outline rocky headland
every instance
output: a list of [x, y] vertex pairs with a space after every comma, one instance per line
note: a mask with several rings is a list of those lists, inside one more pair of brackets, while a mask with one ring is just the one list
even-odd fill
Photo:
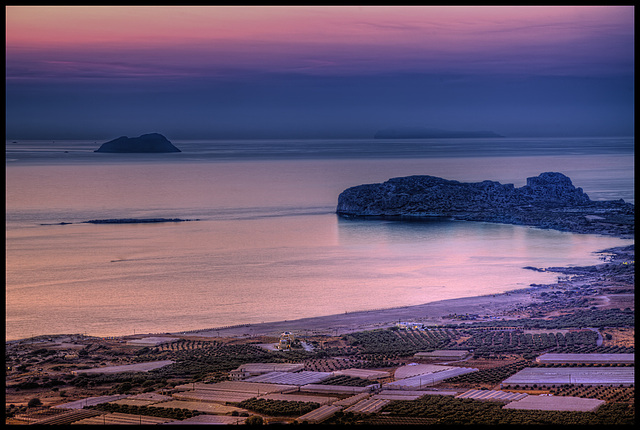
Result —
[[160, 134], [156, 133], [152, 133], [133, 138], [123, 136], [102, 144], [100, 148], [93, 152], [112, 153], [161, 153], [182, 152], [178, 148], [173, 145], [167, 138]]
[[503, 184], [493, 181], [467, 183], [430, 176], [414, 176], [393, 178], [383, 183], [361, 185], [349, 188], [340, 194], [336, 211], [338, 215], [347, 218], [374, 218], [412, 220], [427, 220], [435, 218], [502, 223], [533, 226], [577, 233], [603, 234], [632, 239], [634, 232], [634, 205], [621, 200], [609, 201], [592, 201], [582, 189], [574, 186], [569, 177], [557, 172], [545, 172], [536, 177], [529, 177], [525, 186], [517, 188], [512, 184]]

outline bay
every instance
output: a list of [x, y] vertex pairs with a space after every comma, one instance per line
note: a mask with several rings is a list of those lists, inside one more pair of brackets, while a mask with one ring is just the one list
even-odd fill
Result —
[[[493, 180], [523, 186], [527, 178], [548, 171], [561, 171], [595, 200], [623, 199], [633, 202], [633, 146], [618, 138], [607, 141], [552, 139], [519, 145], [517, 150], [501, 141], [485, 143], [486, 152], [479, 152], [477, 140], [439, 143], [446, 147], [435, 150], [433, 142], [402, 142], [392, 148], [374, 140], [350, 141], [195, 141], [176, 143], [183, 153], [131, 156], [93, 153], [94, 141], [7, 142], [6, 201], [6, 335], [8, 340], [43, 334], [80, 333], [101, 336], [167, 332], [315, 316], [425, 303], [444, 299], [497, 293], [555, 280], [554, 274], [524, 270], [524, 266], [542, 267], [593, 264], [599, 261], [596, 251], [633, 242], [594, 235], [580, 235], [508, 225], [460, 222], [410, 223], [341, 220], [334, 213], [338, 194], [347, 187], [415, 174], [426, 174], [464, 181]], [[96, 225], [81, 223], [89, 219], [140, 217], [189, 218], [199, 221], [161, 224]]]

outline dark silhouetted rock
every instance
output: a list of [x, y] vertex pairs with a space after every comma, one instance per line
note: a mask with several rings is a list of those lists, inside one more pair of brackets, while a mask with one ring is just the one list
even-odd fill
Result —
[[98, 149], [93, 152], [114, 153], [159, 153], [182, 152], [162, 135], [157, 133], [145, 134], [135, 138], [130, 138], [123, 136], [105, 143]]
[[[85, 221], [82, 221], [82, 223], [96, 224], [129, 224], [152, 223], [173, 223], [195, 221], [199, 221], [199, 219], [192, 219], [170, 218], [118, 218], [114, 219], [97, 219]], [[54, 224], [40, 224], [43, 225], [68, 225], [74, 223], [68, 222], [61, 222]]]
[[94, 220], [84, 221], [84, 223], [99, 224], [120, 224], [143, 223], [156, 223], [179, 222], [183, 222], [192, 221], [194, 220], [175, 218], [147, 218], [143, 219], [133, 218], [119, 218], [117, 219], [98, 219]]
[[429, 176], [411, 176], [391, 179], [384, 183], [355, 186], [344, 191], [340, 194], [336, 211], [338, 215], [348, 218], [357, 217], [369, 217], [391, 219], [426, 219], [443, 217], [453, 219], [526, 225], [572, 232], [606, 234], [626, 237], [634, 234], [634, 205], [623, 201], [592, 201], [580, 188], [576, 188], [568, 177], [560, 173], [548, 172], [535, 177], [528, 178], [525, 186], [516, 189], [513, 185], [490, 181], [475, 183], [466, 183]]

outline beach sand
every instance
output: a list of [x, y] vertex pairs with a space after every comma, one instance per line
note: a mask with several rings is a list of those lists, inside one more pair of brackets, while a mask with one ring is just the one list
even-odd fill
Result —
[[531, 294], [535, 291], [536, 295], [546, 287], [540, 287], [523, 289], [505, 293], [474, 297], [452, 299], [417, 305], [386, 309], [357, 312], [284, 321], [268, 322], [257, 324], [251, 324], [222, 328], [208, 329], [174, 333], [176, 335], [186, 335], [198, 337], [223, 337], [278, 336], [285, 331], [293, 332], [299, 335], [339, 335], [351, 332], [388, 327], [402, 321], [415, 321], [426, 325], [445, 324], [451, 320], [445, 317], [452, 314], [474, 314], [492, 316], [498, 316], [503, 313], [540, 300]]
[[[572, 312], [571, 305], [559, 302], [555, 303], [555, 299], [544, 297], [543, 293], [553, 291], [571, 290], [573, 298], [588, 297], [592, 305], [602, 308], [634, 308], [634, 245], [603, 250], [613, 256], [609, 262], [593, 266], [566, 268], [548, 268], [549, 271], [572, 276], [564, 276], [564, 281], [546, 285], [536, 285], [503, 293], [452, 299], [411, 306], [348, 313], [299, 319], [186, 331], [164, 335], [198, 338], [243, 338], [261, 336], [277, 336], [286, 331], [292, 332], [298, 336], [329, 335], [339, 336], [346, 333], [384, 328], [403, 322], [414, 322], [426, 325], [440, 325], [464, 322], [461, 318], [455, 318], [451, 316], [477, 315], [480, 321], [500, 319], [513, 320], [528, 316], [532, 305], [546, 308], [547, 315], [558, 315], [558, 312]], [[602, 292], [595, 297], [586, 287], [608, 284], [607, 292]], [[136, 338], [145, 337], [137, 334]]]

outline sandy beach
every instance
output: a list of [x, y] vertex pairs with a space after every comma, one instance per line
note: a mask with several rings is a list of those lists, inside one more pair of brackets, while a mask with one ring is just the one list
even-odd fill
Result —
[[173, 333], [177, 335], [186, 335], [208, 337], [277, 336], [286, 330], [303, 335], [338, 335], [355, 331], [368, 330], [387, 327], [402, 321], [413, 321], [428, 325], [442, 324], [450, 321], [446, 316], [453, 314], [463, 315], [468, 314], [488, 315], [496, 316], [513, 309], [525, 306], [539, 299], [534, 296], [533, 292], [540, 293], [544, 287], [519, 290], [500, 294], [446, 300], [412, 306], [349, 313], [292, 320], [251, 324], [223, 328], [219, 328]]
[[[573, 290], [575, 297], [590, 294], [581, 288], [605, 279], [612, 288], [616, 285], [626, 288], [633, 286], [633, 274], [628, 280], [621, 277], [614, 281], [612, 275], [619, 273], [617, 268], [634, 261], [634, 245], [606, 250], [614, 255], [611, 262], [583, 268], [549, 268], [550, 271], [557, 272], [560, 278], [563, 273], [572, 275], [561, 282], [545, 285], [533, 285], [527, 288], [509, 291], [505, 293], [445, 300], [411, 306], [348, 313], [291, 320], [232, 326], [173, 333], [173, 335], [201, 337], [233, 337], [278, 336], [286, 330], [303, 336], [322, 335], [339, 335], [351, 332], [369, 330], [388, 327], [399, 322], [416, 322], [426, 325], [440, 325], [454, 322], [452, 315], [477, 315], [479, 320], [502, 319], [516, 319], [527, 315], [529, 305], [548, 305], [547, 312], [555, 308], [562, 309], [565, 305], [551, 301], [542, 297], [543, 293], [557, 288]], [[634, 307], [633, 294], [621, 294], [612, 291], [610, 295], [590, 296], [591, 300], [601, 307], [613, 306], [618, 307]], [[459, 323], [460, 319], [454, 321]]]

